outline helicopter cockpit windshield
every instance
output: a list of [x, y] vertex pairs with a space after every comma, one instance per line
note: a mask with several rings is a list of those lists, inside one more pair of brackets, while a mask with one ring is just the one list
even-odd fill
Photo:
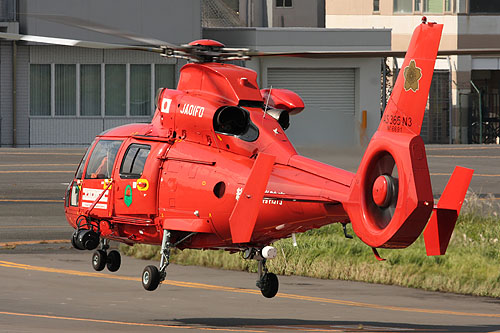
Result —
[[86, 179], [104, 179], [111, 178], [112, 169], [120, 146], [121, 146], [122, 142], [121, 140], [100, 140], [95, 146], [90, 157], [86, 171], [85, 176]]

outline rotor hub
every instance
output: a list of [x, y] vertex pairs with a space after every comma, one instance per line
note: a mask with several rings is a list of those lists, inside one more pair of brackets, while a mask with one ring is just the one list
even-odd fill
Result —
[[372, 194], [373, 200], [377, 206], [381, 208], [385, 208], [389, 206], [393, 199], [395, 195], [395, 182], [393, 177], [388, 175], [379, 175], [376, 179], [373, 185]]

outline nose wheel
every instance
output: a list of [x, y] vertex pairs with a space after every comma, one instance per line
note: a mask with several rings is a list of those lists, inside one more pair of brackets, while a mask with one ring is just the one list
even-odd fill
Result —
[[110, 272], [115, 272], [120, 268], [121, 264], [121, 256], [119, 252], [115, 250], [113, 250], [108, 253], [107, 251], [109, 248], [109, 240], [103, 238], [101, 241], [101, 249], [97, 250], [93, 253], [91, 263], [92, 261], [92, 267], [97, 271], [102, 271], [106, 266]]

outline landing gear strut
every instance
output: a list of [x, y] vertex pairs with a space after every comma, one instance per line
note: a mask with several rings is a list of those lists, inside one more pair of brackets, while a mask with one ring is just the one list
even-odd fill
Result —
[[274, 273], [268, 272], [266, 265], [267, 260], [275, 258], [277, 254], [276, 248], [271, 246], [267, 246], [259, 250], [254, 248], [250, 248], [245, 251], [243, 255], [245, 259], [256, 259], [258, 262], [258, 272], [259, 278], [256, 283], [256, 286], [260, 289], [263, 296], [267, 298], [273, 298], [277, 294], [279, 287], [279, 282], [277, 277]]
[[166, 276], [166, 269], [169, 264], [171, 244], [170, 241], [171, 234], [169, 230], [164, 230], [162, 243], [161, 248], [161, 255], [160, 266], [159, 270], [156, 266], [150, 265], [145, 267], [142, 276], [142, 284], [144, 288], [149, 291], [153, 291], [157, 288], [159, 284], [165, 280]]
[[258, 270], [259, 278], [256, 283], [256, 286], [260, 289], [263, 296], [267, 298], [273, 298], [277, 294], [279, 287], [279, 282], [277, 277], [274, 273], [268, 272], [266, 265], [266, 259], [258, 260]]
[[121, 256], [119, 252], [115, 250], [113, 250], [108, 253], [107, 251], [109, 248], [109, 240], [102, 237], [100, 244], [101, 244], [100, 248], [93, 253], [92, 258], [92, 264], [93, 268], [97, 271], [102, 271], [106, 266], [110, 272], [115, 272], [120, 268], [121, 264]]

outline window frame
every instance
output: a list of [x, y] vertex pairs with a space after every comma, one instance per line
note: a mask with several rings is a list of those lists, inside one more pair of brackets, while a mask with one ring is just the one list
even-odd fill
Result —
[[[107, 179], [112, 178], [114, 166], [116, 163], [117, 158], [124, 141], [123, 139], [102, 138], [95, 143], [86, 163], [84, 174], [84, 180], [89, 181], [87, 180], [92, 180]], [[90, 165], [94, 160], [95, 154], [102, 155], [100, 150], [96, 152], [96, 150], [102, 142], [110, 142], [118, 143], [120, 144], [116, 147], [116, 151], [113, 157], [112, 155], [113, 160], [110, 168], [109, 173], [104, 174], [104, 177], [92, 177], [92, 175], [99, 170], [103, 160], [104, 160], [104, 156], [100, 159], [98, 164], [96, 170], [89, 170]]]
[[472, 11], [471, 8], [471, 2], [474, 0], [467, 0], [466, 9], [467, 7], [467, 14], [469, 15], [476, 16], [474, 15], [481, 16], [491, 16], [500, 15], [500, 10], [499, 12], [481, 11]]
[[399, 0], [393, 0], [393, 7], [392, 14], [395, 15], [413, 15], [414, 11], [414, 5], [415, 1], [413, 0], [409, 0], [411, 3], [411, 10], [407, 12], [395, 11], [395, 2]]
[[[275, 7], [278, 8], [293, 8], [293, 0], [275, 0]], [[287, 1], [290, 1], [290, 5], [288, 7], [286, 4]], [[278, 5], [278, 1], [280, 1], [281, 5]]]
[[439, 0], [441, 3], [441, 10], [442, 11], [438, 12], [425, 11], [424, 5], [430, 1], [433, 1], [431, 0], [422, 0], [422, 13], [426, 14], [427, 15], [431, 14], [432, 15], [443, 15], [445, 12], [445, 0]]
[[[52, 89], [53, 75], [54, 75], [51, 64], [39, 63], [30, 63], [29, 68], [29, 83], [28, 85], [30, 90], [29, 97], [29, 116], [32, 117], [42, 117], [40, 118], [54, 117], [53, 107], [54, 101], [53, 103], [52, 92], [55, 89]], [[41, 68], [47, 66], [49, 70], [48, 72], [49, 78], [48, 76], [49, 88], [48, 94], [45, 92], [41, 92], [48, 96], [48, 114], [38, 114], [36, 115], [32, 114], [32, 107], [33, 99], [31, 98], [33, 90], [33, 87], [30, 85], [33, 83], [34, 67]], [[42, 80], [38, 80], [39, 83]]]
[[[132, 142], [134, 143], [130, 143], [122, 157], [120, 165], [119, 174], [120, 179], [140, 179], [144, 172], [145, 167], [151, 151], [151, 145], [138, 143]], [[139, 147], [136, 153], [130, 166], [130, 171], [134, 170], [134, 165], [139, 154], [142, 149], [146, 150], [146, 146], [148, 151], [145, 159], [143, 167], [140, 174], [130, 172], [126, 173], [123, 172], [124, 165], [127, 159], [130, 150], [135, 147]]]
[[[170, 86], [164, 88], [174, 88], [177, 80], [177, 71], [176, 64], [170, 63], [142, 63], [138, 62], [122, 64], [114, 63], [69, 63], [30, 63], [28, 76], [29, 80], [28, 84], [29, 88], [29, 118], [82, 118], [86, 119], [91, 118], [136, 118], [153, 117], [155, 110], [155, 101], [156, 87], [158, 80], [156, 75], [161, 72], [156, 70], [156, 66], [162, 65], [172, 66], [172, 69], [166, 71], [168, 75], [172, 75], [172, 78], [162, 79], [163, 82], [167, 81]], [[116, 65], [126, 65], [125, 79], [126, 91], [125, 105], [126, 109], [125, 114], [119, 115], [112, 115], [106, 114], [105, 106], [106, 96], [106, 80], [105, 69], [106, 65]], [[131, 87], [130, 82], [131, 77], [130, 70], [130, 65], [145, 65], [149, 66], [151, 79], [150, 86], [150, 113], [143, 115], [130, 115], [130, 91]], [[76, 112], [70, 115], [56, 114], [56, 65], [74, 65], [76, 68], [75, 82], [76, 86], [76, 91], [75, 106]], [[82, 93], [82, 65], [99, 65], [100, 81], [100, 94], [99, 98], [100, 110], [96, 110], [95, 115], [82, 115]], [[32, 94], [36, 87], [32, 87], [36, 66], [48, 66], [49, 69], [48, 76], [45, 80], [48, 87], [44, 93], [48, 96], [43, 101], [45, 110], [45, 114], [32, 114], [32, 104], [34, 101]]]

